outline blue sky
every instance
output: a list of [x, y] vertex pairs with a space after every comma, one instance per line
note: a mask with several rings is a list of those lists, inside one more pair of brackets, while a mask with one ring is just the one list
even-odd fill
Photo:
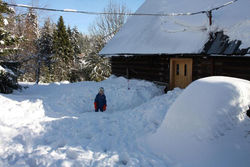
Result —
[[[101, 12], [107, 5], [110, 1], [111, 0], [33, 0], [33, 5], [36, 6], [51, 8], [62, 9], [72, 9], [88, 11], [92, 11]], [[74, 27], [74, 26], [78, 27], [79, 31], [83, 32], [83, 33], [87, 34], [89, 26], [93, 23], [97, 16], [80, 14], [70, 13], [55, 12], [43, 11], [39, 11], [39, 16], [40, 16], [39, 20], [41, 25], [45, 18], [49, 17], [56, 23], [60, 15], [62, 15], [64, 19], [65, 23], [66, 26], [70, 25], [70, 27]], [[121, 4], [125, 4], [129, 10], [130, 9], [133, 12], [135, 12], [145, 0], [112, 0], [112, 2]], [[9, 3], [13, 3], [14, 2], [17, 4], [21, 4], [32, 5], [32, 0], [2, 0]]]

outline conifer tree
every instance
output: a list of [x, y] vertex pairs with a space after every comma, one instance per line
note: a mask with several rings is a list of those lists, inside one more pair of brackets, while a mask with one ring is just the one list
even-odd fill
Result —
[[41, 30], [41, 34], [39, 39], [37, 43], [38, 45], [38, 58], [39, 58], [37, 71], [36, 82], [38, 83], [40, 80], [40, 76], [42, 77], [41, 80], [44, 82], [49, 82], [51, 81], [50, 76], [51, 78], [51, 59], [53, 52], [53, 28], [49, 18], [45, 21], [43, 28]]
[[14, 62], [9, 62], [6, 58], [7, 55], [11, 54], [16, 50], [16, 46], [19, 40], [16, 36], [9, 31], [7, 27], [8, 25], [9, 14], [13, 13], [14, 11], [7, 7], [7, 5], [0, 0], [0, 93], [12, 93], [13, 89], [17, 89], [20, 87], [19, 86], [17, 82], [17, 67]]
[[70, 76], [71, 69], [73, 62], [72, 46], [71, 45], [68, 33], [67, 34], [66, 28], [64, 24], [63, 18], [64, 17], [60, 16], [56, 28], [53, 33], [53, 52], [54, 54], [52, 58], [53, 64], [52, 68], [53, 72], [53, 80], [56, 81], [69, 80]]
[[70, 37], [71, 41], [72, 47], [75, 57], [76, 56], [81, 53], [80, 46], [80, 41], [81, 35], [77, 28], [75, 26], [71, 31], [71, 39]]
[[1, 1], [3, 0], [0, 0], [0, 59], [5, 59], [2, 56], [6, 55], [15, 51], [15, 46], [17, 43], [19, 39], [6, 28], [8, 24], [8, 18], [9, 14], [13, 13], [13, 11], [9, 8], [8, 8], [6, 4]]

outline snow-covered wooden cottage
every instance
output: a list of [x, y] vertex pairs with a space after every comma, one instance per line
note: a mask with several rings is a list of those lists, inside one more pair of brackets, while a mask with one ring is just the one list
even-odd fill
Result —
[[170, 89], [177, 87], [185, 88], [192, 81], [203, 77], [219, 75], [236, 77], [250, 80], [250, 0], [206, 0], [146, 0], [142, 6], [135, 12], [138, 14], [159, 14], [158, 16], [154, 15], [135, 15], [130, 17], [127, 22], [115, 36], [107, 44], [101, 51], [100, 55], [111, 57], [112, 71], [114, 75], [160, 82], [168, 84]]

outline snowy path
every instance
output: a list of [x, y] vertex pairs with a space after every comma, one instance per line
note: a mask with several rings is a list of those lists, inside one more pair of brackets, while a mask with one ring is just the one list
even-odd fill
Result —
[[[134, 80], [130, 81], [131, 90], [127, 90], [127, 81], [123, 78], [113, 78], [99, 83], [93, 82], [86, 82], [71, 84], [63, 84], [35, 85], [20, 93], [17, 92], [12, 95], [0, 95], [0, 103], [1, 107], [0, 116], [0, 166], [125, 166], [166, 166], [166, 162], [141, 146], [138, 140], [148, 134], [154, 132], [163, 119], [169, 107], [182, 91], [177, 89], [165, 95], [161, 95], [161, 90], [154, 85], [148, 82]], [[108, 104], [108, 108], [107, 112], [101, 113], [89, 112], [93, 110], [93, 100], [100, 86], [104, 86]]]

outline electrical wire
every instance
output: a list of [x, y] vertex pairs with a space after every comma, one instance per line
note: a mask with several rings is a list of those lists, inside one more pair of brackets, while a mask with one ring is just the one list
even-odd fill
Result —
[[206, 14], [210, 13], [215, 10], [217, 10], [238, 1], [239, 0], [232, 0], [220, 6], [207, 10], [205, 10], [197, 12], [178, 13], [124, 13], [116, 12], [118, 13], [103, 12], [99, 12], [83, 11], [72, 9], [57, 9], [49, 8], [37, 7], [21, 4], [16, 4], [4, 3], [9, 6], [26, 8], [30, 9], [43, 10], [55, 12], [62, 12], [73, 13], [77, 13], [91, 15], [119, 15], [136, 16], [185, 16], [201, 14]]

